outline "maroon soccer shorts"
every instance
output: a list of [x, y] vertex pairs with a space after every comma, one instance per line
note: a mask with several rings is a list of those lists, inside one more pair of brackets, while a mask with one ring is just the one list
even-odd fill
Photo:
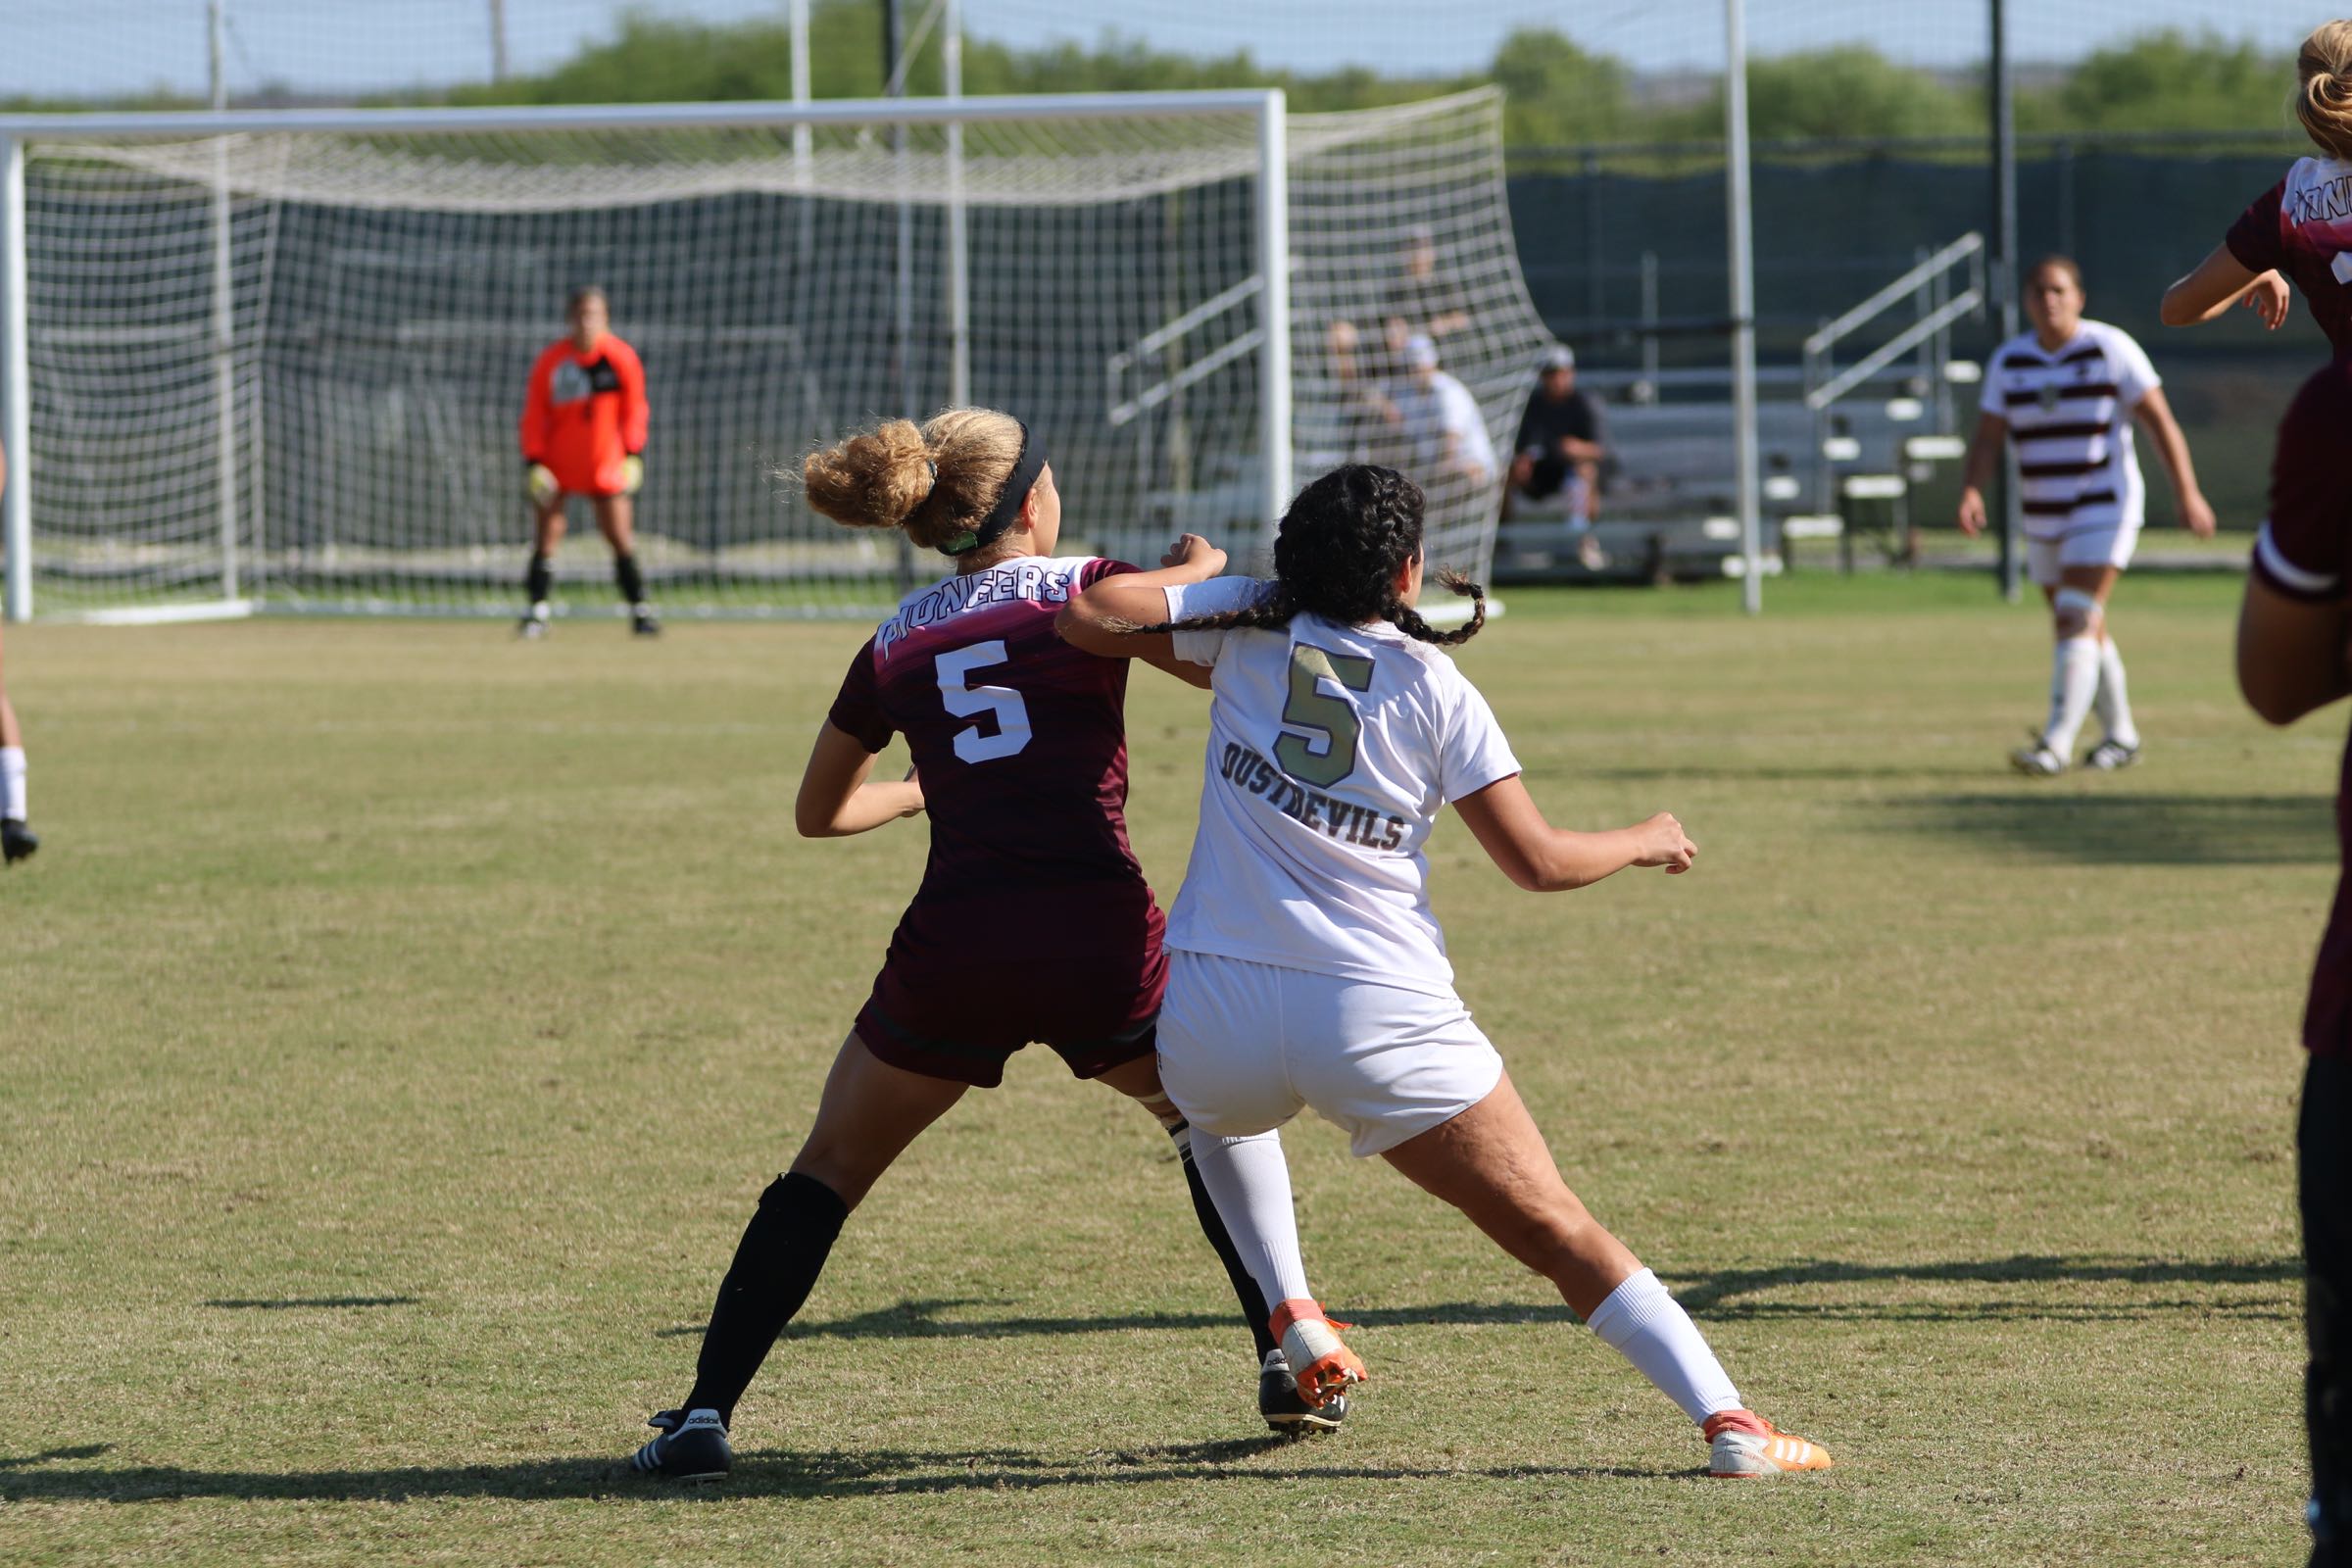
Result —
[[1111, 960], [1093, 955], [1023, 963], [997, 957], [963, 966], [914, 962], [894, 948], [856, 1021], [856, 1034], [877, 1058], [907, 1071], [985, 1088], [1001, 1084], [1006, 1059], [1032, 1042], [1053, 1048], [1077, 1078], [1088, 1079], [1152, 1053], [1167, 970], [1165, 955], [1153, 941], [1146, 951]]

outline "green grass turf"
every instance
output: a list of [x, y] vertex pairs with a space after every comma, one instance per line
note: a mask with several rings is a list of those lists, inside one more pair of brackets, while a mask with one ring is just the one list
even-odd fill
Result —
[[[710, 625], [643, 646], [597, 622], [525, 646], [483, 624], [280, 621], [142, 629], [12, 627], [6, 668], [31, 739], [40, 858], [0, 881], [0, 1561], [24, 1562], [808, 1563], [1394, 1562], [1987, 1564], [2300, 1561], [2300, 1297], [2290, 1152], [2299, 995], [2334, 870], [2328, 805], [2342, 718], [2268, 733], [2240, 710], [2227, 673], [2232, 581], [2132, 579], [2115, 611], [2150, 748], [2136, 772], [2032, 784], [2000, 764], [2043, 704], [2045, 632], [1971, 578], [1776, 581], [1767, 618], [1740, 619], [1733, 589], [1513, 595], [1509, 616], [1464, 652], [1556, 819], [1595, 827], [1673, 808], [1703, 847], [1691, 877], [1634, 874], [1548, 900], [1515, 893], [1449, 821], [1432, 858], [1465, 994], [1508, 1059], [1574, 1187], [1690, 1303], [1753, 1404], [1841, 1455], [1836, 1474], [1782, 1485], [1716, 1486], [1679, 1415], [1469, 1227], [1309, 1118], [1289, 1135], [1311, 1271], [1375, 1373], [1344, 1434], [1292, 1446], [1256, 1429], [1245, 1343], [1155, 1128], [1037, 1052], [919, 1143], [854, 1220], [808, 1308], [741, 1410], [733, 1484], [686, 1496], [615, 1473], [645, 1415], [682, 1392], [713, 1282], [759, 1188], [787, 1161], [925, 851], [919, 826], [811, 845], [788, 821], [803, 750], [861, 631], [850, 625]], [[1145, 671], [1132, 698], [1135, 842], [1163, 892], [1179, 881], [1198, 789], [1201, 699]]]

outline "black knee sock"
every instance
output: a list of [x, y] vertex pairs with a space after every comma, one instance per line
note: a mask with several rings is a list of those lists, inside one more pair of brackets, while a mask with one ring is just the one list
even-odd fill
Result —
[[552, 569], [550, 558], [543, 554], [533, 554], [526, 575], [526, 590], [530, 604], [535, 606], [546, 602], [550, 594], [552, 579]]
[[614, 574], [622, 599], [632, 607], [644, 602], [644, 587], [642, 577], [633, 554], [621, 554], [614, 557]]
[[1200, 1225], [1226, 1270], [1252, 1336], [1259, 1361], [1279, 1345], [1270, 1332], [1271, 1307], [1241, 1259], [1225, 1224], [1193, 1162], [1187, 1124], [1180, 1121], [1168, 1131], [1179, 1152], [1180, 1159]]
[[2297, 1132], [2299, 1191], [2307, 1268], [2306, 1310], [2309, 1356], [2306, 1378], [2306, 1411], [2313, 1478], [2313, 1564], [2326, 1568], [2352, 1562], [2352, 1207], [2344, 1197], [2352, 1160], [2342, 1129], [2352, 1121], [2352, 1061], [2336, 1055], [2314, 1055], [2308, 1061]]
[[698, 1362], [697, 1380], [682, 1409], [712, 1408], [731, 1426], [734, 1407], [779, 1334], [806, 1300], [846, 1219], [849, 1207], [831, 1189], [811, 1177], [795, 1173], [781, 1176], [763, 1192], [717, 1295]]

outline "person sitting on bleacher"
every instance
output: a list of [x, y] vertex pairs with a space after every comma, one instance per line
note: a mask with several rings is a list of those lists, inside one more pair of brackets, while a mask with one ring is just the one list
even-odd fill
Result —
[[1563, 345], [1546, 349], [1540, 362], [1540, 380], [1530, 396], [1520, 423], [1510, 474], [1510, 500], [1550, 504], [1544, 510], [1561, 510], [1589, 525], [1596, 515], [1600, 468], [1607, 452], [1598, 404], [1578, 388], [1574, 351]]
[[1401, 351], [1403, 377], [1383, 389], [1388, 421], [1400, 440], [1406, 455], [1406, 468], [1434, 496], [1456, 496], [1491, 484], [1497, 474], [1494, 453], [1483, 413], [1474, 395], [1456, 378], [1441, 370], [1436, 347], [1425, 334], [1412, 334]]
[[1602, 565], [1598, 544], [1590, 531], [1596, 516], [1601, 468], [1608, 451], [1598, 403], [1578, 388], [1575, 355], [1570, 347], [1556, 344], [1541, 356], [1539, 382], [1530, 395], [1519, 427], [1503, 504], [1506, 519], [1534, 514], [1562, 515], [1578, 533], [1578, 556], [1590, 569]]

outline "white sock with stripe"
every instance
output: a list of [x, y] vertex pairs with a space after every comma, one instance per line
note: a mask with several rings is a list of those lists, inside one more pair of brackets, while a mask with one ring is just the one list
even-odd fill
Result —
[[2127, 747], [2136, 747], [2140, 741], [2129, 701], [2124, 664], [2115, 641], [2110, 634], [2101, 643], [2100, 675], [2094, 710], [2108, 737]]
[[1650, 1270], [1643, 1268], [1624, 1281], [1595, 1308], [1587, 1323], [1593, 1333], [1623, 1355], [1696, 1424], [1721, 1411], [1743, 1408], [1736, 1389], [1693, 1322]]
[[2069, 760], [2079, 733], [2099, 689], [2101, 666], [2100, 641], [2094, 634], [2056, 640], [2054, 647], [2049, 717], [2041, 736], [2042, 745]]
[[26, 760], [23, 747], [0, 747], [0, 818], [24, 820], [26, 816]]
[[1270, 1306], [1285, 1300], [1312, 1297], [1301, 1258], [1289, 1174], [1277, 1129], [1243, 1138], [1219, 1138], [1197, 1127], [1188, 1130], [1192, 1159], [1245, 1266]]

